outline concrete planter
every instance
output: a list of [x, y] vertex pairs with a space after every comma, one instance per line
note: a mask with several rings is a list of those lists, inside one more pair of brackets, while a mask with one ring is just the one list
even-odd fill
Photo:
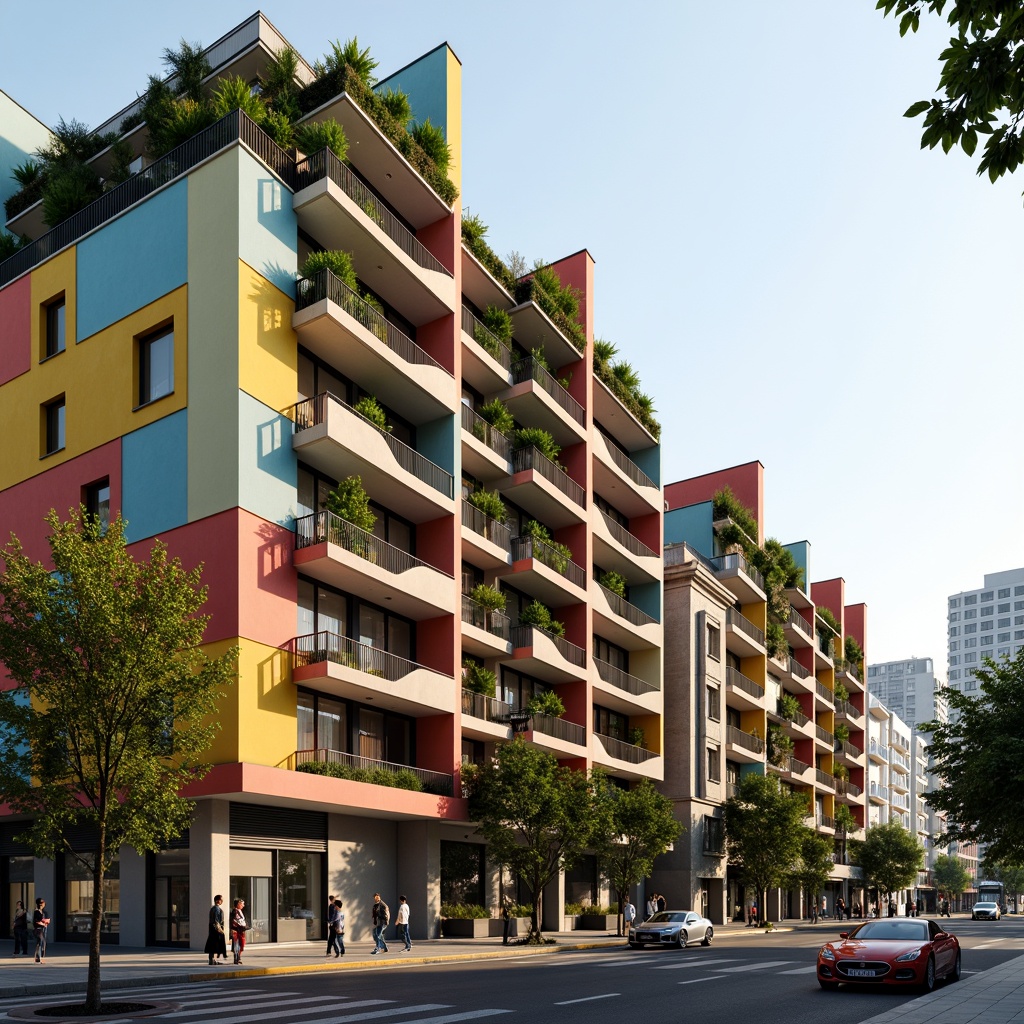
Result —
[[616, 931], [617, 915], [602, 915], [584, 914], [576, 918], [576, 929], [583, 930]]
[[[510, 938], [515, 937], [524, 937], [529, 933], [530, 917], [512, 917], [509, 922], [510, 926], [509, 933]], [[502, 937], [504, 933], [504, 922], [502, 918], [490, 919], [490, 926], [489, 935], [492, 937]]]
[[571, 931], [575, 930], [579, 927], [577, 923], [579, 919], [578, 915], [565, 915], [563, 918], [563, 924], [562, 931]]
[[479, 918], [461, 919], [450, 918], [442, 920], [442, 938], [478, 938], [487, 937], [491, 934], [490, 927], [494, 922], [488, 918]]

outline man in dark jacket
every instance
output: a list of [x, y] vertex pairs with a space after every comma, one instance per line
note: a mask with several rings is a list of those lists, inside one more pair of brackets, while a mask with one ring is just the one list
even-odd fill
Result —
[[388, 906], [381, 898], [379, 893], [375, 893], [373, 899], [372, 915], [374, 947], [371, 955], [375, 955], [380, 951], [389, 952], [385, 939], [384, 933], [390, 919], [390, 911]]
[[225, 918], [222, 906], [223, 898], [219, 893], [214, 899], [214, 903], [209, 912], [209, 929], [208, 938], [204, 950], [207, 954], [209, 959], [208, 964], [213, 967], [217, 954], [226, 960]]
[[343, 902], [339, 899], [334, 901], [328, 913], [328, 938], [326, 955], [330, 956], [332, 952], [336, 958], [345, 953], [344, 942], [344, 934], [345, 916], [342, 908]]

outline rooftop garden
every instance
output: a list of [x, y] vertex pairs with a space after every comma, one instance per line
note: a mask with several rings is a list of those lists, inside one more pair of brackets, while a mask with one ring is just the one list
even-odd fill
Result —
[[641, 383], [639, 375], [627, 361], [614, 359], [618, 351], [613, 343], [600, 339], [594, 339], [594, 372], [647, 429], [655, 439], [660, 439], [660, 424], [654, 417], [653, 399], [641, 390]]

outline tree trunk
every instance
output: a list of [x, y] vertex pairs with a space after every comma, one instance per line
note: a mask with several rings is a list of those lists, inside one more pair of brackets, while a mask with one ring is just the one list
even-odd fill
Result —
[[101, 828], [100, 838], [93, 868], [93, 900], [89, 941], [89, 954], [87, 988], [85, 1006], [87, 1011], [93, 1013], [101, 1013], [101, 991], [100, 947], [102, 916], [105, 845], [105, 837]]

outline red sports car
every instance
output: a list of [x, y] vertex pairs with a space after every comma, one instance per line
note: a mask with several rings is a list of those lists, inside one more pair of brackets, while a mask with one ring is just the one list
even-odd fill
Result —
[[822, 989], [836, 989], [841, 984], [885, 984], [901, 986], [919, 985], [926, 991], [932, 991], [937, 979], [946, 978], [953, 983], [961, 977], [961, 952], [958, 939], [932, 920], [892, 918], [867, 921], [848, 933], [840, 933], [841, 941], [825, 943], [817, 953], [817, 978]]

